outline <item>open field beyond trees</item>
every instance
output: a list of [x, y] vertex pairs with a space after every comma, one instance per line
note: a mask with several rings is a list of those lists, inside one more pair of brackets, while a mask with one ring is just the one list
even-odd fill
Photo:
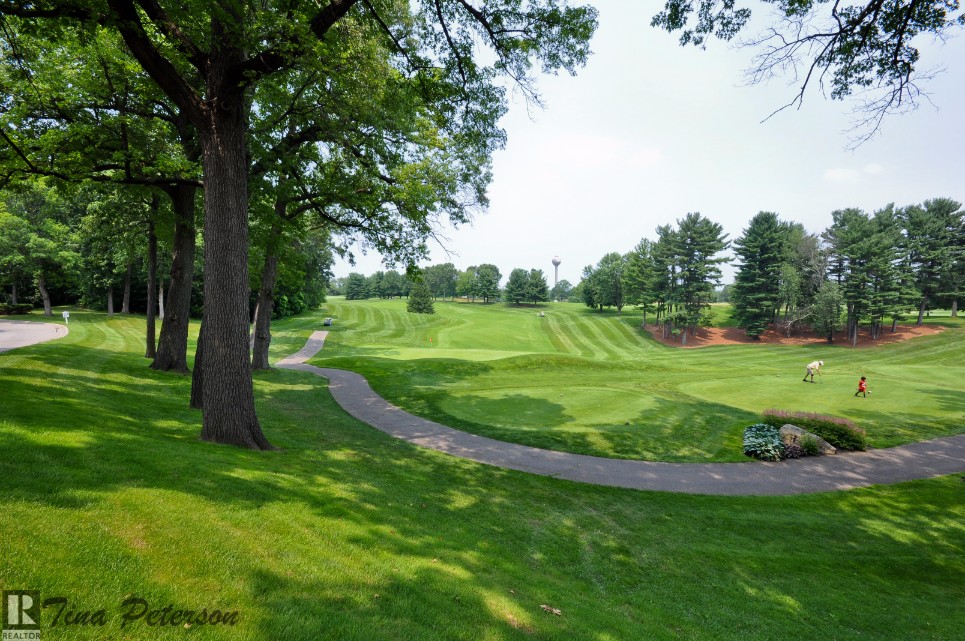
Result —
[[[634, 639], [956, 639], [965, 613], [965, 505], [960, 475], [883, 487], [798, 497], [703, 497], [595, 487], [488, 467], [417, 448], [363, 425], [340, 411], [319, 378], [289, 370], [255, 374], [256, 403], [267, 435], [282, 451], [258, 452], [199, 442], [200, 414], [186, 407], [190, 379], [151, 371], [143, 357], [144, 319], [72, 311], [69, 336], [57, 341], [0, 354], [0, 586], [40, 591], [42, 597], [65, 596], [76, 611], [106, 609], [105, 626], [51, 626], [52, 612], [44, 612], [44, 639], [355, 639], [561, 639], [613, 640]], [[622, 424], [615, 408], [640, 393], [629, 419], [657, 418], [658, 446], [624, 429], [626, 448], [669, 460], [728, 460], [740, 425], [763, 405], [829, 411], [860, 421], [878, 446], [962, 429], [961, 328], [877, 350], [746, 347], [683, 351], [662, 347], [639, 334], [632, 319], [551, 306], [543, 320], [530, 308], [441, 306], [436, 317], [405, 315], [402, 302], [333, 303], [321, 311], [276, 323], [273, 359], [295, 352], [326, 315], [337, 319], [320, 359], [327, 366], [354, 365], [399, 404], [462, 419], [467, 425], [513, 433], [491, 417], [510, 416], [513, 394], [536, 399], [537, 414], [572, 418], [574, 437], [559, 442], [617, 448], [609, 434]], [[121, 602], [133, 594], [156, 608], [238, 611], [237, 625], [149, 626], [143, 618], [121, 627]], [[823, 386], [800, 383], [802, 365], [815, 356], [829, 363]], [[868, 374], [875, 396], [859, 407], [850, 389], [859, 374]], [[537, 417], [520, 416], [526, 433], [538, 434]], [[447, 390], [455, 410], [432, 387]], [[591, 419], [603, 406], [608, 422]]]

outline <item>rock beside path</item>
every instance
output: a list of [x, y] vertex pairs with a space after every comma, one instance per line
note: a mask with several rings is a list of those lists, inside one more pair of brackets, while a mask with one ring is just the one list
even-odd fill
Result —
[[800, 445], [800, 441], [806, 436], [812, 438], [818, 445], [822, 454], [833, 455], [837, 452], [836, 448], [822, 438], [799, 427], [790, 424], [786, 424], [781, 427], [779, 432], [783, 443], [786, 445]]

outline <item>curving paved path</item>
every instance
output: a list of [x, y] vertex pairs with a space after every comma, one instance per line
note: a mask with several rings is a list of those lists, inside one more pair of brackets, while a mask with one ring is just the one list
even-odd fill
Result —
[[785, 461], [778, 463], [758, 462], [736, 463], [674, 463], [611, 459], [553, 451], [499, 441], [459, 431], [407, 413], [389, 403], [375, 393], [361, 375], [349, 371], [317, 367], [304, 363], [323, 347], [327, 331], [316, 331], [300, 351], [279, 361], [277, 367], [307, 372], [327, 378], [332, 396], [352, 416], [390, 435], [427, 448], [490, 465], [581, 482], [627, 488], [711, 495], [786, 495], [849, 489], [877, 484], [887, 484], [957, 473], [965, 471], [965, 434], [916, 443], [894, 448]]
[[64, 337], [68, 332], [68, 327], [59, 324], [38, 322], [0, 319], [0, 353], [12, 349]]

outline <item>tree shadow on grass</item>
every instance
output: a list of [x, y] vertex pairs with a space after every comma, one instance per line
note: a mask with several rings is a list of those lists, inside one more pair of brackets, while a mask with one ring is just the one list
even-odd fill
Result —
[[964, 421], [961, 420], [965, 414], [965, 391], [934, 388], [925, 390], [925, 393], [935, 398], [941, 409], [959, 417], [958, 423], [961, 429], [965, 429]]
[[[594, 487], [468, 463], [395, 440], [345, 415], [332, 400], [322, 379], [295, 372], [281, 372], [258, 385], [259, 408], [267, 434], [285, 451], [266, 453], [200, 443], [193, 425], [146, 429], [140, 407], [166, 414], [170, 403], [159, 390], [128, 381], [103, 389], [65, 379], [57, 381], [68, 392], [47, 401], [67, 413], [86, 393], [99, 399], [103, 410], [87, 405], [71, 424], [32, 423], [25, 414], [8, 419], [2, 433], [2, 500], [60, 507], [66, 519], [86, 519], [112, 491], [134, 488], [161, 490], [154, 526], [175, 528], [172, 542], [149, 538], [146, 551], [130, 550], [145, 571], [120, 580], [121, 588], [162, 604], [194, 585], [197, 603], [230, 598], [203, 586], [229, 584], [243, 611], [243, 629], [255, 638], [336, 639], [459, 638], [650, 638], [683, 632], [695, 637], [718, 625], [721, 638], [741, 638], [749, 617], [763, 637], [781, 636], [790, 620], [815, 631], [812, 639], [873, 624], [863, 613], [836, 624], [827, 617], [812, 622], [806, 614], [833, 612], [871, 583], [886, 594], [920, 586], [913, 576], [928, 576], [917, 622], [933, 620], [949, 601], [961, 576], [947, 557], [954, 552], [947, 512], [952, 489], [925, 483], [921, 492], [887, 488], [816, 497], [757, 499], [682, 496]], [[211, 540], [184, 526], [185, 514], [165, 512], [164, 500], [182, 496], [221, 534]], [[178, 564], [180, 548], [207, 548], [236, 562], [159, 572], [160, 564]], [[109, 571], [98, 567], [52, 569], [63, 579]], [[39, 387], [26, 378], [14, 404], [25, 402]], [[835, 581], [813, 583], [815, 567]], [[564, 612], [559, 618], [539, 607], [545, 603]], [[847, 564], [840, 577], [827, 568], [835, 563]], [[112, 604], [123, 594], [104, 595]], [[224, 639], [241, 631], [225, 629]]]

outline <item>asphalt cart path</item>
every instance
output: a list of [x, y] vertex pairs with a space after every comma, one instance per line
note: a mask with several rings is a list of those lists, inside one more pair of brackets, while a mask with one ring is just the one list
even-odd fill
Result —
[[13, 349], [61, 338], [67, 335], [69, 329], [65, 326], [53, 323], [48, 323], [0, 319], [0, 353]]
[[697, 494], [726, 495], [785, 495], [834, 491], [941, 476], [965, 471], [965, 434], [941, 438], [892, 448], [775, 462], [715, 463], [674, 463], [613, 459], [553, 451], [503, 442], [459, 431], [410, 414], [394, 406], [376, 394], [362, 376], [350, 371], [315, 367], [305, 362], [322, 349], [328, 332], [315, 331], [300, 351], [279, 361], [276, 367], [308, 372], [328, 379], [330, 392], [343, 409], [356, 418], [388, 434], [420, 446], [486, 464], [569, 480], [616, 487]]

